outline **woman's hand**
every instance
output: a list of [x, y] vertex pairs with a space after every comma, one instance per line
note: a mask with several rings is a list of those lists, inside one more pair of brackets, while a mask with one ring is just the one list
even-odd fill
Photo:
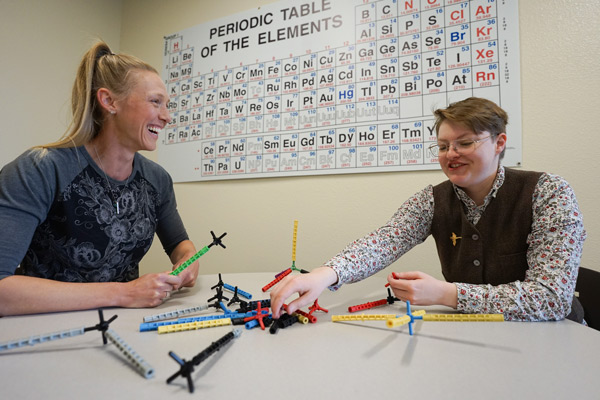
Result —
[[154, 307], [159, 305], [169, 298], [172, 291], [180, 287], [183, 279], [179, 276], [171, 275], [167, 271], [162, 273], [157, 273], [147, 274], [125, 284], [125, 288], [123, 291], [121, 305], [123, 307], [137, 308], [144, 307]]

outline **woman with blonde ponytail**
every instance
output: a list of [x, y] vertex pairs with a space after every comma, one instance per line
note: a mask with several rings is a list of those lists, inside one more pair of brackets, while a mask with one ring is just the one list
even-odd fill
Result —
[[[184, 286], [194, 286], [198, 272], [198, 263], [193, 264], [178, 276], [170, 275], [170, 271], [192, 256], [196, 251], [187, 234], [177, 209], [171, 177], [163, 168], [139, 154], [140, 150], [153, 151], [161, 131], [171, 119], [167, 107], [168, 97], [165, 86], [157, 71], [150, 65], [133, 56], [113, 53], [105, 42], [99, 41], [88, 50], [79, 66], [72, 92], [72, 120], [65, 134], [57, 141], [30, 149], [4, 167], [0, 173], [0, 277], [0, 316], [96, 308], [109, 306], [130, 307], [154, 307], [169, 298], [171, 292]], [[139, 263], [150, 247], [156, 232], [173, 266], [163, 273], [139, 275]]]

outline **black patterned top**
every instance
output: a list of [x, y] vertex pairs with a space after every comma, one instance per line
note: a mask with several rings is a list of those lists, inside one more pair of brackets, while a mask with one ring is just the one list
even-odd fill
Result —
[[0, 279], [15, 273], [69, 282], [126, 282], [139, 277], [139, 262], [149, 249], [156, 232], [167, 254], [188, 237], [177, 210], [171, 177], [163, 168], [139, 154], [135, 155], [132, 175], [125, 181], [116, 181], [104, 175], [83, 146], [76, 148], [51, 149], [41, 158], [38, 150], [28, 151], [4, 167], [0, 174]]

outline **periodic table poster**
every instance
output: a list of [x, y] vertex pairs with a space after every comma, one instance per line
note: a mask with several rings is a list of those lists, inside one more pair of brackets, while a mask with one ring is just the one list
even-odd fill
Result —
[[518, 0], [286, 0], [189, 28], [165, 37], [163, 76], [170, 97], [169, 108], [172, 119], [159, 138], [158, 158], [176, 182], [306, 175], [439, 169], [438, 161], [427, 148], [436, 141], [432, 111], [471, 96], [483, 97], [495, 101], [509, 113], [509, 143], [503, 164], [509, 166], [521, 165], [521, 118], [518, 21]]

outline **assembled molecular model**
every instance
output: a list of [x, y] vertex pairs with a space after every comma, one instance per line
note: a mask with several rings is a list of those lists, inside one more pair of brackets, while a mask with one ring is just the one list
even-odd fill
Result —
[[208, 252], [211, 247], [215, 245], [219, 245], [224, 248], [227, 247], [222, 243], [221, 239], [228, 234], [224, 232], [221, 236], [217, 237], [212, 230], [210, 232], [213, 238], [213, 242], [208, 245], [204, 247], [169, 274], [177, 276], [184, 270], [195, 261], [207, 252]]
[[104, 345], [107, 345], [107, 339], [113, 343], [139, 373], [147, 379], [153, 377], [154, 373], [154, 369], [147, 363], [128, 345], [120, 337], [115, 331], [109, 328], [109, 324], [118, 317], [115, 315], [105, 322], [102, 310], [98, 310], [100, 322], [97, 325], [89, 327], [81, 327], [45, 334], [0, 343], [0, 351], [8, 350], [23, 347], [28, 345], [31, 346], [42, 343], [82, 335], [86, 332], [97, 330], [101, 332]]
[[369, 302], [353, 306], [348, 306], [348, 312], [354, 312], [362, 310], [374, 308], [379, 306], [388, 305], [394, 304], [395, 301], [399, 301], [399, 299], [393, 296], [389, 287], [387, 289], [388, 294], [387, 298], [371, 302]]
[[388, 328], [391, 328], [403, 325], [408, 323], [410, 336], [413, 334], [412, 326], [415, 320], [431, 321], [438, 322], [503, 322], [504, 318], [503, 314], [426, 314], [425, 310], [420, 310], [414, 313], [411, 313], [411, 306], [409, 301], [407, 301], [407, 314], [403, 316], [397, 316], [394, 318], [386, 320], [386, 324]]
[[298, 271], [301, 273], [308, 273], [308, 271], [296, 267], [295, 263], [296, 259], [297, 230], [298, 226], [298, 220], [294, 220], [294, 225], [292, 245], [292, 265], [288, 268], [275, 275], [275, 279], [263, 287], [261, 291], [265, 292], [275, 285], [285, 277], [294, 271]]
[[167, 384], [171, 383], [176, 377], [181, 376], [187, 379], [188, 388], [190, 393], [194, 393], [194, 385], [191, 376], [195, 366], [199, 365], [203, 361], [207, 359], [211, 355], [222, 348], [233, 339], [239, 337], [241, 334], [241, 330], [235, 329], [214, 342], [204, 350], [197, 355], [190, 361], [186, 361], [180, 358], [172, 351], [168, 353], [180, 366], [180, 370], [167, 379]]
[[[501, 322], [505, 320], [503, 314], [426, 314], [426, 310], [421, 310], [414, 312], [411, 311], [411, 305], [409, 301], [406, 301], [407, 311], [406, 315], [386, 314], [372, 314], [350, 315], [332, 315], [332, 322], [349, 321], [368, 321], [379, 320], [386, 321], [386, 327], [391, 328], [409, 324], [409, 334], [413, 336], [413, 324], [416, 320], [446, 322]], [[388, 304], [392, 304], [400, 300], [393, 296], [388, 287], [388, 298], [349, 307], [348, 312], [354, 312]]]

